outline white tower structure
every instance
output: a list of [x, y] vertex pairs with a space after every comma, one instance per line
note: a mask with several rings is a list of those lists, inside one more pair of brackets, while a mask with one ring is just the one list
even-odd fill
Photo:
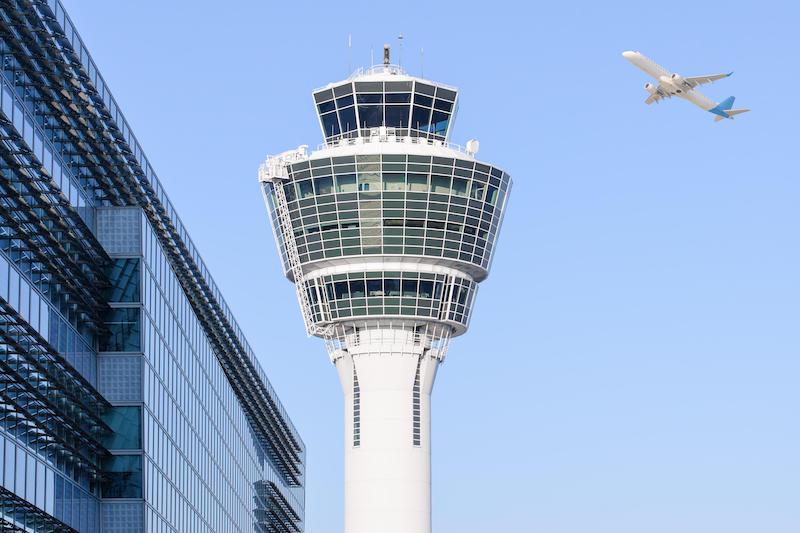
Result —
[[458, 102], [457, 89], [411, 76], [389, 61], [389, 49], [385, 47], [383, 64], [355, 72], [350, 78], [312, 92], [325, 142], [310, 154], [305, 146], [268, 158], [258, 173], [286, 276], [295, 283], [307, 333], [324, 339], [331, 359], [338, 372], [345, 399], [345, 533], [427, 533], [431, 532], [430, 465], [430, 397], [438, 366], [444, 360], [450, 338], [466, 332], [478, 284], [487, 277], [510, 186], [510, 176], [498, 168], [475, 159], [479, 142], [470, 140], [464, 149], [448, 142]]

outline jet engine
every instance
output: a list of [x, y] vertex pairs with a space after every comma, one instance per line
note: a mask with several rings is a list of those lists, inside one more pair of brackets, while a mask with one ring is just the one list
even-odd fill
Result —
[[674, 73], [671, 76], [672, 81], [679, 85], [683, 80], [683, 78], [680, 74]]
[[643, 86], [645, 90], [652, 95], [656, 94], [658, 92], [658, 88], [652, 84], [651, 83], [647, 83]]

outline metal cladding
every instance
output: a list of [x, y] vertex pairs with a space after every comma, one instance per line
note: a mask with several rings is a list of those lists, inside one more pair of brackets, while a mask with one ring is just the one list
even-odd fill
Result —
[[336, 365], [345, 398], [345, 533], [428, 533], [430, 529], [430, 395], [438, 365], [445, 357], [450, 339], [466, 332], [479, 283], [488, 276], [512, 178], [498, 167], [475, 160], [479, 144], [472, 139], [465, 150], [448, 142], [457, 107], [457, 89], [407, 75], [400, 67], [388, 64], [388, 48], [384, 64], [357, 72], [348, 79], [314, 91], [313, 97], [325, 143], [312, 153], [304, 146], [268, 158], [258, 172], [285, 275], [294, 283], [307, 333], [324, 339], [332, 362]]

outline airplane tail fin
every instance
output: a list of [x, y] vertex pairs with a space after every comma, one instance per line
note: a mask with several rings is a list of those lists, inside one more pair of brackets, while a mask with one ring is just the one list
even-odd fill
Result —
[[731, 109], [735, 100], [735, 96], [731, 96], [719, 104], [718, 103], [717, 109], [723, 110], [726, 111]]

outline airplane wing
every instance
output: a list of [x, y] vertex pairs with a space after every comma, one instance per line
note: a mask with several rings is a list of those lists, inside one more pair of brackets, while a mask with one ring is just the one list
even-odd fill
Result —
[[649, 105], [655, 102], [660, 102], [660, 101], [665, 98], [659, 94], [656, 93], [649, 96], [645, 101], [645, 103]]
[[672, 97], [669, 91], [663, 88], [660, 83], [658, 86], [658, 91], [650, 95], [645, 101], [646, 104], [649, 105], [653, 103], [657, 103], [663, 100]]
[[731, 73], [717, 74], [704, 76], [688, 77], [684, 78], [684, 81], [693, 88], [702, 85], [711, 83], [720, 79], [726, 78], [732, 75], [733, 72], [729, 72]]

